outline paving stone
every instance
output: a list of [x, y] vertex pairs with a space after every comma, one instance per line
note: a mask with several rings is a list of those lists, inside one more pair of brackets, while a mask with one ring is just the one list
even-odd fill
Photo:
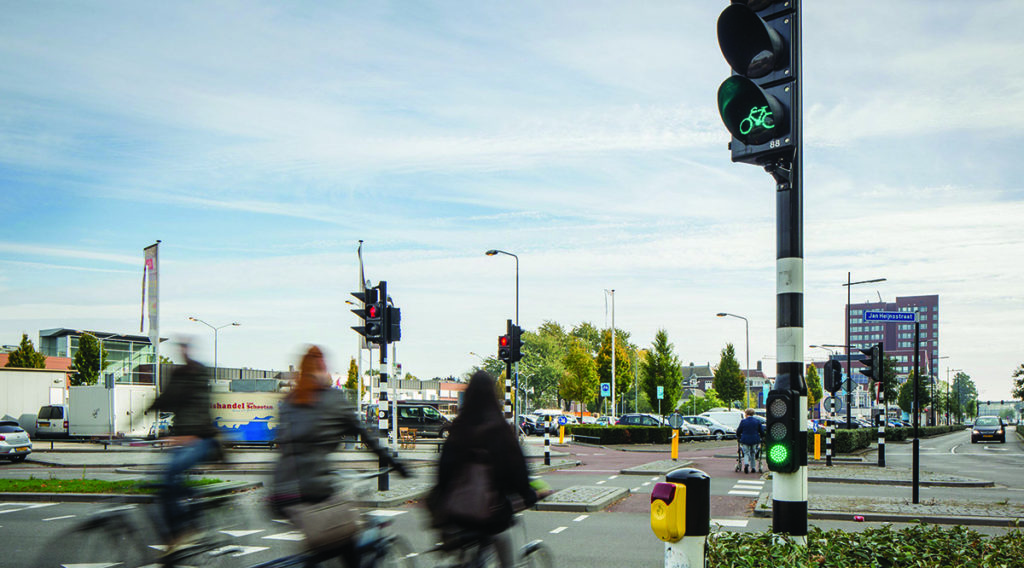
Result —
[[629, 475], [653, 475], [657, 474], [664, 475], [677, 469], [689, 467], [694, 463], [689, 460], [678, 460], [664, 459], [643, 464], [620, 470], [620, 474]]

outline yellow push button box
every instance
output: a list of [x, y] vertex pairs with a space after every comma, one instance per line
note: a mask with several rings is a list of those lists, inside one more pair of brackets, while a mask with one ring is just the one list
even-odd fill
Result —
[[651, 497], [651, 529], [660, 540], [667, 542], [677, 542], [685, 536], [686, 498], [686, 487], [681, 484], [666, 482], [659, 482], [654, 486]]

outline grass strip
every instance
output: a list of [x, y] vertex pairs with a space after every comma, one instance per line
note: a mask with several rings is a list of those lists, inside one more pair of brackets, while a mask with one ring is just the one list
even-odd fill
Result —
[[[144, 486], [152, 481], [135, 480], [110, 481], [86, 479], [0, 479], [0, 493], [10, 492], [29, 493], [86, 493], [109, 494], [145, 494], [154, 493], [155, 489]], [[186, 485], [190, 487], [199, 487], [223, 482], [215, 478], [203, 478], [195, 480], [187, 480]]]

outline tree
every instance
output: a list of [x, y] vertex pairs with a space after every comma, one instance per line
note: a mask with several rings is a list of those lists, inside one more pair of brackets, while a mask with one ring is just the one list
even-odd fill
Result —
[[[913, 415], [914, 410], [913, 406], [914, 398], [913, 388], [915, 372], [911, 371], [906, 380], [900, 388], [898, 395], [898, 406], [904, 411]], [[930, 391], [927, 377], [922, 377], [918, 382], [918, 400], [920, 407], [916, 410], [920, 412], [930, 404], [929, 395]]]
[[725, 404], [719, 397], [714, 389], [710, 389], [702, 396], [692, 396], [688, 399], [680, 403], [678, 410], [687, 415], [691, 414], [696, 415], [711, 409], [725, 406]]
[[570, 402], [574, 401], [583, 402], [593, 399], [597, 394], [599, 381], [595, 362], [588, 352], [582, 341], [574, 340], [564, 358], [564, 373], [559, 385], [559, 393], [562, 398]]
[[70, 377], [70, 386], [94, 385], [98, 383], [99, 377], [99, 367], [106, 367], [107, 359], [107, 351], [92, 334], [82, 334], [79, 340], [79, 344], [70, 369], [77, 372]]
[[519, 363], [520, 381], [526, 383], [520, 387], [525, 389], [529, 400], [528, 406], [535, 408], [549, 408], [557, 406], [558, 400], [559, 384], [565, 370], [563, 362], [567, 344], [567, 336], [562, 326], [555, 322], [546, 321], [534, 332], [523, 331], [523, 358]]
[[1024, 363], [1022, 363], [1013, 373], [1014, 380], [1011, 392], [1011, 396], [1024, 401]]
[[583, 322], [573, 328], [569, 335], [580, 340], [582, 345], [590, 356], [593, 357], [598, 353], [601, 343], [601, 333], [594, 325], [588, 322]]
[[[885, 356], [882, 361], [882, 373], [886, 383], [885, 401], [891, 404], [898, 399], [899, 391], [897, 368], [896, 361], [889, 356]], [[868, 387], [870, 392], [877, 394], [876, 381], [874, 377], [870, 378]]]
[[651, 348], [643, 359], [641, 365], [641, 369], [643, 380], [643, 390], [653, 408], [658, 406], [657, 387], [663, 387], [664, 397], [660, 405], [662, 411], [676, 408], [682, 389], [682, 372], [680, 362], [674, 352], [674, 346], [668, 342], [667, 330], [661, 329], [657, 332]]
[[810, 410], [822, 400], [823, 390], [821, 378], [815, 365], [812, 364], [808, 366], [805, 380], [808, 392], [808, 404]]
[[359, 387], [359, 374], [357, 362], [354, 357], [350, 359], [350, 364], [347, 373], [347, 379], [344, 385], [346, 389], [357, 391]]
[[27, 368], [33, 368], [40, 369], [45, 368], [45, 363], [46, 357], [40, 352], [36, 351], [31, 340], [29, 340], [27, 334], [23, 334], [19, 347], [10, 353], [6, 367]]
[[[632, 393], [633, 374], [631, 348], [628, 341], [628, 333], [616, 329], [615, 340], [615, 387], [616, 401], [621, 402], [626, 393]], [[611, 383], [611, 346], [611, 329], [603, 330], [600, 350], [597, 352], [596, 363], [600, 382]], [[613, 408], [613, 415], [617, 413]]]
[[737, 360], [733, 343], [728, 343], [722, 351], [720, 361], [714, 373], [713, 387], [728, 407], [733, 401], [742, 401], [746, 388], [745, 379]]
[[951, 409], [960, 421], [964, 415], [969, 416], [974, 416], [976, 407], [975, 402], [978, 394], [975, 386], [969, 375], [960, 370], [954, 377], [950, 397]]

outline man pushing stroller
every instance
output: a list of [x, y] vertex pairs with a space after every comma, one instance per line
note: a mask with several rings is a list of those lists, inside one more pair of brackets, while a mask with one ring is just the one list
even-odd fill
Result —
[[746, 417], [741, 421], [736, 430], [737, 438], [739, 442], [744, 461], [743, 470], [744, 473], [757, 473], [758, 454], [765, 431], [765, 426], [759, 419], [754, 416], [754, 409], [748, 407], [745, 411]]

